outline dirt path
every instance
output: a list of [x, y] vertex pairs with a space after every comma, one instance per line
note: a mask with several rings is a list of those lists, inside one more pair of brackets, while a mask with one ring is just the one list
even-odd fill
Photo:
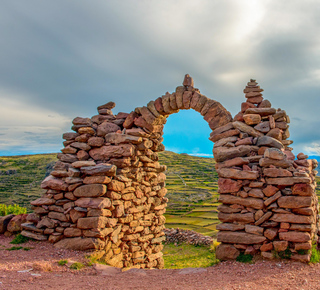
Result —
[[8, 243], [13, 239], [0, 236], [0, 289], [130, 289], [269, 289], [300, 289], [320, 289], [320, 265], [308, 265], [296, 262], [278, 262], [260, 261], [253, 264], [244, 264], [236, 262], [223, 262], [213, 267], [176, 270], [132, 270], [125, 272], [116, 271], [112, 273], [114, 269], [101, 270], [90, 267], [80, 270], [71, 270], [66, 266], [59, 266], [57, 262], [62, 259], [67, 259], [83, 263], [86, 261], [82, 252], [56, 250], [51, 244], [44, 242], [29, 242], [20, 246], [31, 247], [29, 251], [20, 250], [10, 251], [5, 249], [15, 246]]

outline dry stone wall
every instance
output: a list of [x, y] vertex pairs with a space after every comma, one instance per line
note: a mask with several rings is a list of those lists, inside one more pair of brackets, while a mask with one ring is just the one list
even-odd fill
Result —
[[272, 108], [270, 102], [262, 97], [262, 90], [258, 85], [255, 80], [251, 80], [244, 90], [246, 101], [241, 104], [241, 110], [235, 117], [233, 122], [212, 131], [210, 139], [215, 142], [213, 152], [217, 162], [216, 169], [219, 175], [219, 201], [223, 204], [218, 207], [219, 212], [218, 217], [222, 223], [217, 226], [219, 232], [217, 238], [221, 244], [217, 249], [217, 258], [222, 259], [235, 259], [242, 251], [246, 254], [255, 254], [260, 252], [263, 257], [272, 258], [286, 251], [292, 259], [306, 262], [310, 260], [311, 242], [315, 240], [318, 226], [318, 201], [315, 191], [316, 182], [315, 181], [317, 160], [307, 160], [308, 156], [301, 153], [297, 155], [297, 161], [289, 146], [293, 142], [288, 140], [290, 119], [284, 110]]
[[[32, 202], [34, 213], [30, 222], [23, 224], [23, 235], [40, 240], [49, 240], [57, 247], [89, 251], [95, 251], [95, 255], [115, 267], [162, 268], [164, 264], [162, 256], [162, 243], [165, 239], [164, 229], [167, 201], [165, 183], [165, 166], [159, 164], [157, 152], [163, 151], [163, 128], [168, 116], [182, 109], [193, 109], [201, 114], [212, 130], [210, 140], [214, 142], [213, 152], [219, 177], [219, 190], [220, 194], [219, 218], [222, 222], [219, 226], [218, 240], [222, 242], [216, 252], [220, 259], [235, 259], [240, 252], [251, 253], [261, 252], [264, 257], [271, 257], [271, 250], [279, 251], [287, 247], [296, 252], [300, 249], [309, 249], [316, 232], [318, 207], [314, 189], [315, 161], [307, 160], [307, 156], [299, 153], [297, 161], [291, 152], [288, 127], [289, 119], [285, 111], [273, 109], [270, 103], [262, 98], [262, 90], [253, 79], [245, 89], [247, 101], [241, 104], [241, 111], [233, 120], [231, 114], [219, 103], [204, 96], [195, 88], [191, 77], [186, 75], [182, 86], [177, 87], [174, 93], [168, 93], [142, 107], [137, 108], [129, 114], [123, 113], [113, 114], [114, 103], [110, 102], [97, 108], [99, 113], [91, 118], [74, 118], [72, 132], [63, 134], [64, 145], [54, 169], [41, 185], [46, 192], [42, 197]], [[300, 254], [299, 260], [307, 260], [309, 256]]]
[[182, 85], [173, 94], [168, 93], [143, 107], [137, 108], [129, 114], [119, 112], [115, 117], [111, 111], [115, 105], [111, 102], [97, 108], [99, 114], [89, 118], [74, 118], [72, 132], [63, 134], [64, 147], [50, 176], [43, 181], [41, 186], [46, 190], [44, 196], [32, 202], [34, 213], [38, 216], [33, 223], [24, 224], [23, 235], [52, 242], [58, 247], [80, 250], [96, 250], [96, 255], [115, 267], [162, 268], [164, 264], [162, 257], [162, 243], [165, 239], [164, 227], [165, 221], [164, 215], [167, 204], [165, 181], [165, 166], [159, 164], [157, 152], [165, 150], [162, 143], [163, 128], [169, 115], [183, 109], [193, 109], [199, 112], [213, 130], [232, 121], [231, 114], [219, 103], [209, 99], [194, 88], [192, 79], [187, 74]]

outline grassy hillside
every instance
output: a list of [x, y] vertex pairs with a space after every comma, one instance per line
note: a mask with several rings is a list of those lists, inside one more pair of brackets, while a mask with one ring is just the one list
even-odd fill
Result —
[[15, 156], [5, 157], [0, 157], [0, 203], [3, 203], [7, 205], [12, 204], [17, 204], [26, 207], [30, 210], [30, 201], [35, 199], [41, 195], [43, 191], [40, 187], [40, 183], [44, 178], [48, 169], [56, 159], [56, 154], [40, 154], [38, 155]]
[[178, 227], [184, 229], [191, 229], [206, 235], [214, 235], [216, 231], [215, 228], [219, 222], [217, 217], [218, 195], [217, 191], [218, 187], [217, 183], [218, 177], [214, 167], [215, 161], [211, 158], [196, 157], [167, 151], [160, 154], [160, 163], [167, 165], [167, 177], [166, 186], [168, 190], [167, 196], [169, 200], [166, 216], [166, 226], [174, 228]]
[[[217, 187], [218, 176], [214, 168], [214, 160], [210, 158], [195, 157], [183, 154], [178, 154], [166, 151], [160, 154], [160, 163], [167, 165], [167, 179], [166, 186], [168, 190], [167, 196], [169, 200], [166, 216], [167, 220], [166, 227], [190, 229], [206, 235], [216, 236], [216, 226], [219, 222], [217, 215], [218, 198]], [[26, 207], [30, 210], [30, 201], [35, 199], [43, 193], [40, 184], [52, 167], [53, 163], [57, 160], [55, 154], [41, 154], [36, 155], [5, 157], [0, 157], [0, 203], [9, 204], [16, 204]], [[318, 186], [318, 196], [319, 194], [319, 184]], [[320, 183], [320, 177], [318, 183]]]

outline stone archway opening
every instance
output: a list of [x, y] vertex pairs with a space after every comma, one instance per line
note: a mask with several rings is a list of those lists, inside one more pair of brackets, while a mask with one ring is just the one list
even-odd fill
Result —
[[[215, 227], [218, 222], [217, 218], [218, 182], [218, 177], [214, 167], [214, 161], [212, 151], [213, 144], [208, 138], [210, 135], [211, 130], [199, 113], [193, 110], [180, 110], [179, 113], [170, 115], [164, 128], [163, 143], [167, 149], [159, 154], [159, 163], [167, 166], [167, 170], [164, 172], [166, 176], [166, 185], [168, 202], [165, 215], [166, 219], [165, 227], [165, 231], [167, 238], [167, 242], [176, 242], [181, 240], [177, 237], [192, 237], [194, 243], [199, 244], [203, 241], [210, 243], [211, 239], [196, 235], [194, 232], [183, 231], [186, 230], [191, 230], [202, 234], [206, 236], [216, 237], [216, 232]], [[170, 126], [170, 130], [166, 129]], [[179, 152], [179, 154], [173, 152]], [[179, 230], [173, 230], [179, 228]]]
[[262, 98], [262, 90], [254, 80], [250, 81], [244, 91], [247, 101], [241, 104], [241, 112], [232, 119], [231, 114], [219, 103], [204, 96], [195, 88], [191, 77], [187, 74], [182, 85], [172, 94], [168, 93], [143, 107], [136, 108], [130, 114], [120, 113], [114, 116], [110, 110], [116, 105], [111, 102], [97, 108], [99, 115], [88, 118], [77, 117], [73, 121], [73, 132], [64, 134], [64, 146], [53, 171], [43, 182], [41, 187], [47, 190], [43, 197], [31, 202], [39, 219], [23, 231], [24, 235], [53, 242], [56, 247], [80, 250], [95, 250], [95, 254], [113, 266], [123, 268], [162, 268], [164, 264], [162, 256], [162, 242], [166, 239], [163, 232], [165, 221], [164, 215], [167, 204], [165, 181], [165, 167], [159, 163], [158, 153], [164, 150], [162, 134], [166, 118], [182, 109], [193, 109], [201, 114], [211, 129], [210, 140], [214, 142], [213, 152], [219, 177], [220, 208], [218, 216], [220, 220], [218, 239], [221, 243], [216, 252], [219, 259], [234, 259], [241, 253], [259, 253], [266, 258], [273, 258], [273, 251], [291, 250], [293, 260], [309, 261], [311, 242], [315, 239], [318, 225], [318, 210], [315, 186], [316, 162], [308, 159], [303, 153], [295, 160], [290, 148], [288, 125], [289, 119], [285, 111], [271, 108], [271, 104]]

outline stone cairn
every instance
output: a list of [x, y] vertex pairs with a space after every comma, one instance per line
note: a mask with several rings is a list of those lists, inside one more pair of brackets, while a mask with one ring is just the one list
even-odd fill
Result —
[[41, 187], [47, 191], [41, 198], [31, 202], [35, 215], [33, 223], [25, 223], [22, 235], [41, 240], [49, 240], [57, 247], [78, 250], [95, 250], [98, 257], [114, 267], [163, 268], [164, 264], [161, 251], [163, 247], [162, 243], [165, 239], [164, 227], [165, 221], [164, 215], [167, 204], [165, 181], [166, 166], [159, 165], [157, 152], [165, 150], [162, 143], [163, 128], [169, 115], [183, 109], [194, 109], [203, 115], [211, 128], [215, 129], [232, 121], [231, 114], [219, 103], [200, 94], [199, 90], [193, 87], [193, 80], [187, 74], [182, 85], [177, 88], [175, 93], [167, 93], [154, 101], [150, 101], [147, 106], [137, 108], [129, 114], [119, 112], [115, 117], [111, 110], [116, 106], [112, 101], [98, 108], [98, 114], [90, 118], [74, 118], [72, 132], [63, 134], [64, 147], [58, 155], [58, 161], [50, 175], [42, 182]]
[[235, 259], [242, 251], [246, 254], [254, 254], [260, 252], [263, 257], [271, 259], [279, 253], [290, 250], [291, 259], [308, 262], [311, 256], [305, 252], [311, 249], [312, 241], [316, 239], [318, 224], [318, 200], [315, 192], [316, 180], [315, 182], [317, 160], [307, 160], [308, 156], [301, 153], [297, 155], [297, 161], [292, 152], [292, 148], [288, 147], [293, 141], [288, 140], [290, 119], [284, 110], [272, 108], [269, 100], [263, 100], [262, 91], [255, 80], [251, 80], [244, 90], [247, 101], [241, 104], [241, 111], [235, 117], [233, 122], [214, 130], [211, 134], [210, 140], [215, 142], [213, 151], [216, 162], [216, 167], [219, 177], [219, 201], [223, 204], [218, 207], [219, 212], [218, 217], [222, 223], [217, 226], [219, 232], [217, 238], [221, 244], [217, 249], [217, 258], [222, 259]]
[[[195, 88], [191, 77], [186, 75], [182, 86], [177, 87], [174, 93], [167, 93], [143, 107], [139, 107], [130, 113], [118, 113], [115, 117], [111, 110], [116, 106], [112, 101], [97, 108], [99, 114], [89, 118], [74, 118], [72, 132], [63, 134], [64, 147], [58, 155], [58, 161], [50, 175], [40, 185], [46, 192], [42, 197], [32, 202], [34, 213], [23, 226], [23, 235], [40, 240], [48, 240], [60, 248], [89, 251], [95, 251], [95, 255], [112, 266], [123, 268], [163, 268], [162, 243], [165, 239], [164, 227], [167, 202], [165, 183], [165, 166], [159, 164], [157, 152], [163, 151], [163, 128], [169, 115], [183, 109], [194, 109], [202, 115], [212, 130], [210, 140], [215, 143], [213, 151], [219, 176], [219, 190], [220, 194], [219, 219], [223, 222], [219, 226], [218, 240], [222, 242], [216, 251], [220, 259], [234, 259], [243, 251], [247, 253], [261, 252], [264, 257], [270, 257], [273, 249], [280, 251], [289, 247], [293, 251], [310, 248], [316, 233], [318, 211], [314, 185], [316, 161], [307, 160], [305, 155], [299, 154], [296, 162], [288, 146], [293, 142], [285, 140], [289, 137], [288, 126], [289, 119], [285, 111], [272, 109], [268, 101], [262, 99], [261, 90], [255, 81], [249, 82], [245, 90], [247, 102], [243, 103], [241, 112], [232, 120], [231, 114], [219, 103], [204, 96]], [[309, 256], [295, 254], [291, 257], [306, 261]]]

